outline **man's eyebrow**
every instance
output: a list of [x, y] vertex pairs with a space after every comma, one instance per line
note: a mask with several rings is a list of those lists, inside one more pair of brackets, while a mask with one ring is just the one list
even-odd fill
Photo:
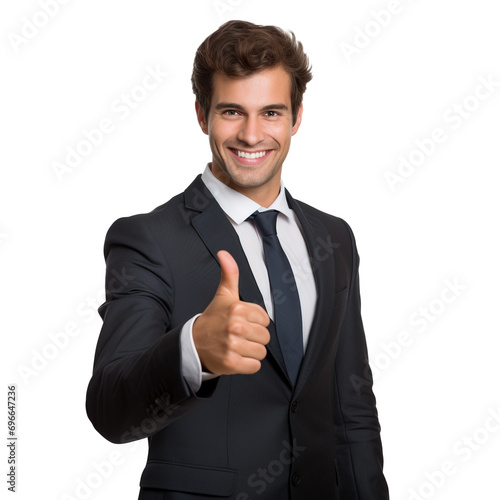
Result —
[[[234, 109], [243, 111], [244, 107], [239, 104], [235, 103], [225, 102], [220, 102], [214, 106], [214, 110], [229, 109]], [[275, 110], [279, 110], [288, 111], [289, 107], [284, 104], [270, 104], [261, 108], [261, 111]]]
[[235, 103], [225, 102], [221, 102], [215, 105], [215, 110], [228, 109], [228, 108], [241, 110], [245, 109], [240, 105]]
[[269, 104], [271, 105], [267, 105], [262, 108], [262, 111], [273, 110], [277, 110], [288, 111], [289, 108], [284, 104]]

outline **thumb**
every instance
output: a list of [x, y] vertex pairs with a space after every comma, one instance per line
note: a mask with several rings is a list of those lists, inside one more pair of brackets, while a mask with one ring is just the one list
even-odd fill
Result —
[[221, 271], [221, 278], [218, 290], [219, 292], [223, 287], [228, 291], [238, 300], [239, 298], [239, 289], [238, 285], [239, 281], [239, 271], [237, 263], [229, 252], [222, 250], [216, 253], [220, 263]]

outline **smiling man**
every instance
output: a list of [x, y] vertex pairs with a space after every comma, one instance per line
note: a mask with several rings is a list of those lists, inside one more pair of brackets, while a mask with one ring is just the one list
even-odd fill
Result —
[[213, 155], [211, 171], [219, 180], [263, 206], [268, 207], [276, 198], [280, 189], [280, 178], [283, 163], [288, 153], [292, 136], [299, 129], [302, 113], [302, 105], [297, 112], [297, 116], [292, 115], [290, 75], [280, 65], [270, 68], [261, 70], [244, 78], [234, 78], [222, 73], [214, 73], [213, 78], [213, 92], [211, 110], [204, 110], [198, 101], [195, 103], [199, 122], [203, 131], [208, 134]]
[[[302, 120], [302, 97], [311, 76], [308, 59], [294, 35], [273, 26], [259, 26], [243, 21], [229, 21], [207, 38], [196, 52], [192, 79], [197, 119], [210, 144], [213, 160], [184, 192], [150, 213], [117, 220], [109, 230], [105, 244], [107, 296], [99, 311], [104, 321], [96, 352], [94, 371], [87, 391], [87, 412], [96, 429], [111, 442], [123, 443], [149, 437], [149, 457], [140, 482], [140, 500], [249, 499], [276, 500], [387, 500], [389, 495], [383, 474], [380, 432], [360, 310], [358, 256], [352, 231], [344, 221], [295, 200], [283, 186], [281, 175], [284, 161]], [[128, 278], [120, 287], [113, 286], [117, 271]]]

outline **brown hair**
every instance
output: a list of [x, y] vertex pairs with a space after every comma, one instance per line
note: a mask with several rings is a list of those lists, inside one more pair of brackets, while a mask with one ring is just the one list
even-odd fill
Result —
[[297, 41], [293, 32], [287, 32], [275, 26], [263, 26], [244, 21], [234, 20], [225, 23], [203, 41], [197, 50], [194, 61], [191, 80], [194, 93], [207, 119], [210, 108], [212, 93], [212, 75], [216, 72], [221, 72], [228, 76], [237, 77], [244, 77], [264, 69], [281, 65], [291, 78], [291, 95], [293, 122], [295, 124], [298, 110], [302, 102], [302, 97], [308, 83], [312, 78], [311, 69], [308, 58], [303, 49], [302, 43]]

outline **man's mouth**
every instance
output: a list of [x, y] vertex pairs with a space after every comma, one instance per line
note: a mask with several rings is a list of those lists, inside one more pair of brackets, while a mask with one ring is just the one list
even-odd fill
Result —
[[254, 151], [250, 152], [239, 150], [234, 148], [230, 148], [232, 152], [238, 156], [239, 158], [250, 159], [256, 159], [261, 158], [267, 155], [271, 150], [266, 150]]

